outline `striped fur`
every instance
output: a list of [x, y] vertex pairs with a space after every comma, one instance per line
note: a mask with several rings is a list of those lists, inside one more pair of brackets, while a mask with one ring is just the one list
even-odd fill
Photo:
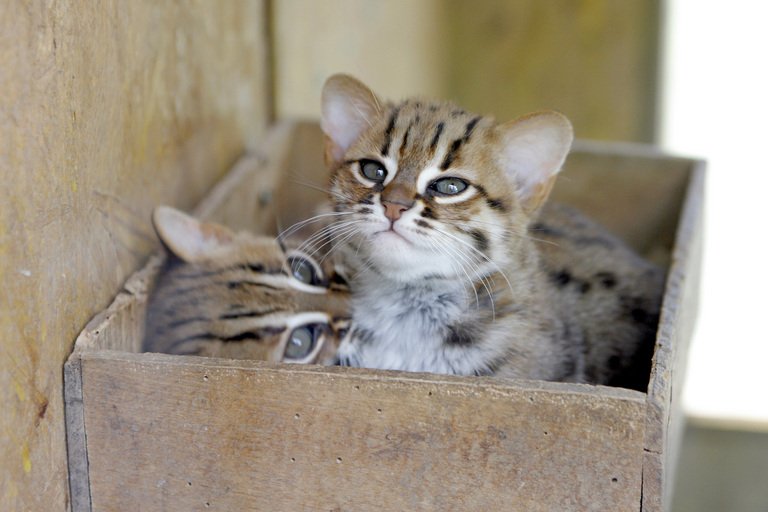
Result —
[[[551, 380], [608, 383], [614, 373], [603, 371], [608, 359], [619, 374], [629, 363], [629, 357], [644, 340], [635, 332], [617, 348], [591, 344], [590, 336], [606, 334], [583, 325], [593, 321], [574, 311], [583, 306], [565, 297], [549, 263], [529, 229], [536, 220], [573, 141], [570, 123], [562, 115], [546, 111], [503, 124], [462, 110], [451, 103], [412, 99], [396, 103], [384, 103], [362, 83], [344, 74], [328, 79], [323, 91], [322, 126], [326, 136], [326, 159], [331, 170], [330, 189], [334, 209], [355, 229], [344, 238], [342, 256], [352, 275], [352, 334], [340, 347], [340, 360], [348, 365], [466, 375], [493, 375]], [[648, 290], [647, 313], [658, 312], [659, 272], [633, 256], [625, 266], [647, 271], [654, 276]], [[581, 263], [583, 274], [623, 273], [603, 257], [605, 268], [589, 273]], [[586, 307], [584, 311], [598, 314], [594, 321], [609, 321], [599, 305]], [[569, 259], [590, 254], [572, 244]], [[630, 253], [624, 246], [617, 254], [626, 260]], [[610, 359], [609, 352], [622, 357]]]
[[288, 239], [284, 246], [272, 238], [232, 232], [220, 225], [200, 222], [176, 210], [160, 206], [153, 218], [156, 230], [167, 251], [167, 259], [150, 294], [143, 351], [242, 359], [329, 364], [335, 362], [336, 348], [349, 327], [348, 288], [329, 260], [318, 262], [318, 258], [299, 250], [295, 239]]

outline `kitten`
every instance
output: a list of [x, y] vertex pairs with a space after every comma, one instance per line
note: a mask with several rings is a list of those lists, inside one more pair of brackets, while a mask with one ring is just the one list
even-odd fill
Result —
[[529, 229], [530, 235], [536, 238], [542, 266], [547, 275], [549, 284], [556, 289], [556, 307], [579, 328], [584, 341], [586, 381], [640, 390], [644, 391], [647, 387], [665, 279], [665, 274], [661, 269], [640, 257], [603, 227], [574, 209], [563, 205], [547, 203]]
[[300, 237], [288, 237], [288, 250], [275, 238], [255, 236], [245, 232], [234, 233], [222, 225], [200, 221], [170, 207], [157, 207], [153, 214], [153, 225], [167, 252], [167, 258], [149, 295], [143, 351], [242, 359], [329, 364], [334, 363], [337, 348], [349, 327], [349, 292], [345, 281], [328, 260], [319, 260], [298, 248]]
[[[620, 306], [603, 307], [602, 301], [615, 301], [615, 297], [597, 297], [601, 277], [585, 262], [567, 263], [573, 255], [554, 255], [548, 265], [542, 259], [540, 235], [549, 235], [557, 245], [569, 238], [557, 237], [554, 230], [533, 235], [529, 232], [571, 147], [572, 129], [566, 117], [554, 112], [535, 113], [504, 124], [466, 112], [451, 103], [411, 99], [396, 104], [383, 102], [363, 84], [350, 76], [336, 75], [327, 80], [322, 93], [322, 128], [326, 136], [325, 156], [331, 172], [330, 194], [334, 209], [356, 230], [340, 241], [342, 258], [351, 271], [353, 328], [338, 352], [343, 365], [466, 375], [488, 375], [547, 380], [606, 383], [630, 366], [633, 355], [646, 345], [645, 330], [617, 337], [608, 324], [618, 319]], [[630, 290], [636, 275], [653, 274], [642, 305], [649, 326], [658, 311], [660, 273], [635, 256], [621, 263], [605, 258], [606, 274], [619, 275], [624, 267], [637, 269], [622, 286]], [[562, 272], [570, 272], [568, 281], [584, 280], [593, 289], [594, 303], [573, 294]], [[630, 251], [616, 242], [617, 257], [625, 258]], [[628, 293], [624, 309], [633, 309], [635, 296]], [[563, 250], [576, 249], [579, 244], [565, 244]]]

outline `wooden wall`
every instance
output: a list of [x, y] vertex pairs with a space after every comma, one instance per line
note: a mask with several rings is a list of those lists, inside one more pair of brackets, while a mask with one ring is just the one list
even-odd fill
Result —
[[507, 120], [534, 110], [558, 109], [570, 117], [580, 138], [653, 142], [656, 122], [656, 94], [659, 23], [659, 0], [419, 0], [392, 0], [385, 2], [374, 0], [284, 0], [274, 3], [276, 109], [279, 116], [319, 116], [320, 88], [327, 75], [344, 70], [357, 76], [385, 98], [396, 99], [415, 94], [453, 99], [468, 109]]
[[444, 90], [442, 79], [443, 32], [445, 25], [438, 15], [441, 11], [441, 0], [388, 0], [384, 2], [376, 0], [278, 0], [273, 3], [273, 12], [275, 101], [277, 117], [318, 117], [320, 110], [320, 92], [325, 79], [333, 73], [344, 72], [355, 75], [384, 96], [393, 99], [404, 98], [415, 94], [430, 95], [441, 95]]
[[501, 119], [510, 119], [526, 112], [544, 109], [559, 109], [572, 120], [577, 138], [653, 142], [656, 122], [656, 95], [659, 25], [659, 0], [486, 0], [475, 2], [445, 0], [449, 55], [446, 81], [449, 96], [457, 99], [469, 109], [494, 114]]
[[0, 509], [11, 511], [68, 511], [61, 368], [74, 339], [92, 315], [106, 306], [129, 274], [142, 263], [154, 244], [148, 219], [152, 206], [161, 202], [190, 208], [263, 130], [267, 117], [265, 23], [262, 0], [156, 2], [151, 0], [2, 1], [0, 5], [0, 281]]

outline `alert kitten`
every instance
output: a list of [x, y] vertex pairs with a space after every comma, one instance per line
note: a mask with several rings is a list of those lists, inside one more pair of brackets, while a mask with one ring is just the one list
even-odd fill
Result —
[[[335, 75], [327, 80], [322, 93], [322, 128], [326, 136], [326, 160], [331, 168], [330, 193], [335, 212], [344, 216], [345, 236], [340, 238], [344, 263], [351, 268], [353, 329], [338, 351], [343, 365], [467, 375], [489, 375], [548, 380], [607, 383], [630, 368], [633, 355], [649, 344], [648, 329], [631, 329], [628, 335], [615, 336], [611, 325], [625, 310], [643, 309], [649, 327], [658, 311], [661, 283], [660, 272], [633, 255], [614, 239], [615, 256], [627, 262], [614, 262], [609, 254], [600, 261], [608, 266], [595, 272], [587, 262], [573, 262], [568, 250], [578, 248], [565, 223], [542, 233], [529, 233], [570, 149], [573, 131], [567, 118], [555, 112], [538, 112], [504, 124], [467, 112], [447, 102], [411, 99], [398, 103], [384, 103], [363, 84], [348, 75]], [[543, 261], [539, 239], [546, 235], [567, 252]], [[618, 296], [605, 296], [609, 289], [618, 287], [618, 274], [628, 278], [620, 284], [627, 292], [623, 307]], [[629, 291], [644, 280], [640, 299]], [[616, 277], [616, 286], [608, 286], [608, 274]], [[579, 300], [591, 291], [596, 301]], [[572, 286], [583, 281], [584, 287], [573, 293]]]
[[348, 330], [349, 315], [348, 294], [346, 283], [323, 253], [309, 254], [301, 250], [299, 237], [289, 237], [285, 247], [274, 238], [233, 232], [221, 225], [200, 221], [172, 208], [159, 206], [153, 213], [154, 227], [167, 252], [167, 259], [150, 294], [147, 309], [146, 329], [143, 351], [242, 359], [329, 364], [334, 362], [338, 344]]

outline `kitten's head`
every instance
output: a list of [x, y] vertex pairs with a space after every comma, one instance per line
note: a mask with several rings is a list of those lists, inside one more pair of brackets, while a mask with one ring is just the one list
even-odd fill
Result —
[[168, 254], [167, 262], [159, 274], [149, 299], [144, 346], [145, 351], [241, 359], [328, 364], [333, 362], [339, 343], [349, 330], [348, 288], [345, 281], [330, 261], [316, 259], [300, 249], [300, 240], [289, 238], [286, 242], [245, 232], [235, 233], [222, 225], [200, 221], [172, 208], [157, 207], [153, 215], [154, 227]]
[[555, 112], [534, 113], [504, 124], [495, 124], [492, 119], [468, 113], [449, 103], [411, 99], [396, 104], [383, 102], [362, 83], [347, 75], [335, 75], [327, 80], [322, 93], [322, 128], [326, 136], [326, 160], [331, 169], [331, 194], [336, 212], [352, 212], [347, 219], [356, 221], [357, 233], [352, 242], [378, 271], [394, 279], [408, 280], [433, 275], [456, 276], [462, 273], [473, 279], [495, 267], [507, 266], [511, 252], [524, 235], [530, 219], [546, 199], [569, 150], [573, 138], [571, 125], [565, 117]]

